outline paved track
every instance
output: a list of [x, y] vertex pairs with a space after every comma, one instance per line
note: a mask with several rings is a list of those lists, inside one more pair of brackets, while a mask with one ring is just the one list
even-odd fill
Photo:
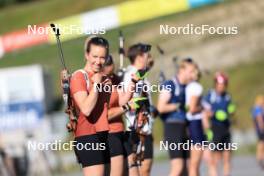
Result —
[[[254, 156], [237, 156], [233, 158], [232, 163], [232, 171], [231, 175], [234, 176], [263, 176], [264, 174], [264, 170], [261, 170], [258, 166], [255, 160]], [[169, 171], [169, 161], [163, 161], [165, 162], [156, 163], [155, 162], [152, 170], [151, 176], [164, 176], [168, 175]], [[207, 169], [204, 163], [203, 162], [201, 169], [201, 176], [206, 176], [207, 170]]]
[[[261, 170], [258, 166], [255, 160], [254, 156], [237, 156], [233, 158], [232, 162], [233, 166], [232, 167], [232, 171], [231, 175], [234, 176], [263, 176], [264, 174], [264, 170]], [[154, 163], [152, 171], [151, 176], [167, 176], [169, 172], [169, 161], [165, 160], [167, 161], [157, 162]], [[204, 163], [203, 162], [201, 169], [201, 176], [206, 176], [207, 170], [207, 169]], [[82, 176], [82, 174], [80, 173], [73, 173], [69, 174], [63, 174], [63, 176]]]

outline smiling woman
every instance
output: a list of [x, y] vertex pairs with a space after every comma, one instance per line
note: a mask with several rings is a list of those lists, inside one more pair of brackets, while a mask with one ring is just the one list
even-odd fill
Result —
[[[84, 145], [88, 143], [107, 143], [109, 127], [107, 115], [108, 109], [108, 104], [110, 97], [111, 93], [103, 92], [98, 91], [97, 89], [93, 89], [94, 86], [99, 84], [104, 85], [108, 81], [104, 80], [102, 69], [104, 62], [108, 55], [109, 49], [108, 41], [101, 37], [95, 37], [91, 38], [88, 38], [85, 43], [85, 56], [86, 62], [84, 69], [76, 71], [72, 76], [70, 84], [71, 95], [73, 99], [76, 109], [79, 114], [77, 121], [77, 126], [74, 131], [76, 146], [80, 145]], [[74, 148], [78, 161], [82, 166], [84, 175], [87, 176], [91, 173], [98, 175], [103, 175], [105, 169], [105, 165], [110, 162], [110, 155], [108, 146], [107, 144], [104, 150], [88, 150], [84, 149]]]

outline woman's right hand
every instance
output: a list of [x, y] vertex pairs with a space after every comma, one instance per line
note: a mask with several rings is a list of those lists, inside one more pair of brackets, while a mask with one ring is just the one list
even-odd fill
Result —
[[101, 83], [102, 82], [103, 74], [101, 73], [96, 73], [91, 77], [93, 78], [91, 78], [94, 83]]

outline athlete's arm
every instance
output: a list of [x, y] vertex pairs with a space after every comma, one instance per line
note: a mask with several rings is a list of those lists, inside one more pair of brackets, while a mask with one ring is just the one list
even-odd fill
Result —
[[122, 89], [118, 89], [119, 101], [119, 105], [122, 106], [129, 102], [129, 99], [130, 101], [134, 93], [135, 87], [135, 83], [134, 83], [131, 81], [127, 87], [127, 88]]
[[118, 117], [119, 117], [125, 112], [127, 112], [121, 107], [115, 107], [108, 109], [108, 120], [110, 121], [114, 120]]
[[208, 92], [207, 95], [202, 98], [202, 101], [203, 113], [205, 117], [205, 118], [210, 119], [213, 115], [212, 106], [210, 102], [210, 95]]
[[264, 121], [262, 116], [260, 115], [259, 114], [256, 118], [256, 121], [261, 131], [264, 131]]
[[[84, 115], [89, 116], [94, 108], [96, 104], [98, 97], [98, 92], [96, 88], [94, 88], [95, 86], [89, 91], [89, 96], [86, 91], [82, 91], [76, 92], [73, 96], [74, 99], [80, 109], [80, 110]], [[102, 75], [98, 73], [93, 75], [92, 79], [96, 85], [97, 84], [100, 83], [102, 79]]]
[[129, 101], [131, 102], [127, 103], [124, 105], [110, 108], [109, 110], [108, 108], [108, 120], [111, 121], [116, 119], [117, 117], [120, 118], [120, 115], [122, 117], [121, 115], [126, 112], [132, 110], [134, 110], [135, 106], [134, 108], [134, 103], [133, 101]]
[[160, 94], [158, 100], [157, 108], [160, 113], [166, 113], [174, 111], [176, 111], [178, 108], [179, 107], [178, 104], [174, 103], [168, 103], [171, 97], [171, 93], [167, 90], [163, 89]]
[[202, 107], [200, 105], [200, 97], [198, 96], [192, 96], [190, 100], [189, 107], [188, 111], [193, 114], [202, 110]]
[[77, 104], [80, 109], [80, 110], [84, 115], [89, 116], [92, 111], [94, 108], [96, 104], [98, 97], [98, 93], [96, 92], [92, 89], [89, 93], [89, 95], [84, 91], [78, 92], [73, 95], [74, 99], [75, 100]]
[[124, 84], [123, 84], [121, 89], [118, 89], [119, 99], [119, 105], [122, 106], [129, 102], [133, 96], [135, 90], [136, 84], [136, 83], [132, 81], [132, 79], [137, 82], [138, 80], [139, 82], [139, 78], [137, 78], [135, 74], [132, 74], [132, 75], [125, 78], [124, 80]]

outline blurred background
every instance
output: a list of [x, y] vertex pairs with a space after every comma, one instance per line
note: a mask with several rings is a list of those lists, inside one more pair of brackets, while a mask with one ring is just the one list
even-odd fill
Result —
[[[64, 26], [75, 25], [86, 28], [87, 33], [91, 30], [89, 26], [103, 27], [107, 30], [103, 36], [110, 41], [110, 50], [118, 66], [119, 60], [118, 50], [119, 44], [118, 37], [121, 29], [125, 38], [125, 48], [132, 44], [139, 42], [149, 43], [153, 46], [152, 53], [155, 63], [149, 77], [152, 83], [157, 83], [161, 71], [169, 78], [173, 76], [175, 70], [172, 57], [184, 58], [190, 57], [197, 61], [203, 72], [202, 82], [207, 90], [213, 86], [213, 76], [215, 71], [220, 70], [227, 72], [230, 78], [229, 90], [237, 106], [237, 111], [234, 117], [232, 129], [233, 141], [238, 143], [238, 150], [234, 152], [232, 175], [264, 175], [255, 160], [255, 149], [257, 140], [251, 115], [251, 111], [256, 95], [264, 93], [263, 69], [264, 65], [264, 20], [264, 0], [258, 0], [140, 0], [136, 1], [114, 0], [23, 0], [0, 0], [0, 146], [7, 156], [13, 159], [19, 175], [81, 175], [80, 169], [76, 163], [75, 157], [72, 151], [27, 151], [27, 144], [28, 140], [47, 142], [58, 140], [66, 142], [72, 138], [65, 128], [67, 117], [64, 112], [60, 83], [60, 75], [61, 67], [55, 39], [51, 34], [40, 33], [36, 34], [28, 34], [28, 25], [37, 25], [37, 28], [48, 26], [50, 22]], [[238, 26], [238, 34], [234, 35], [207, 34], [201, 35], [160, 35], [160, 25], [167, 25], [174, 26], [184, 26], [188, 24], [199, 26], [204, 24], [214, 26]], [[68, 35], [62, 35], [62, 46], [68, 69], [72, 71], [83, 67], [84, 62], [83, 47], [84, 41], [87, 36], [75, 33]], [[155, 148], [155, 160], [152, 175], [168, 175], [169, 167], [167, 153], [159, 150], [159, 143], [163, 136], [162, 123], [158, 118], [154, 126]], [[160, 54], [156, 48], [158, 44], [164, 51], [164, 55]], [[202, 175], [206, 175], [206, 166], [202, 165]], [[153, 94], [155, 103], [158, 95]], [[0, 167], [3, 171], [3, 158]], [[126, 66], [129, 61], [125, 60]]]

